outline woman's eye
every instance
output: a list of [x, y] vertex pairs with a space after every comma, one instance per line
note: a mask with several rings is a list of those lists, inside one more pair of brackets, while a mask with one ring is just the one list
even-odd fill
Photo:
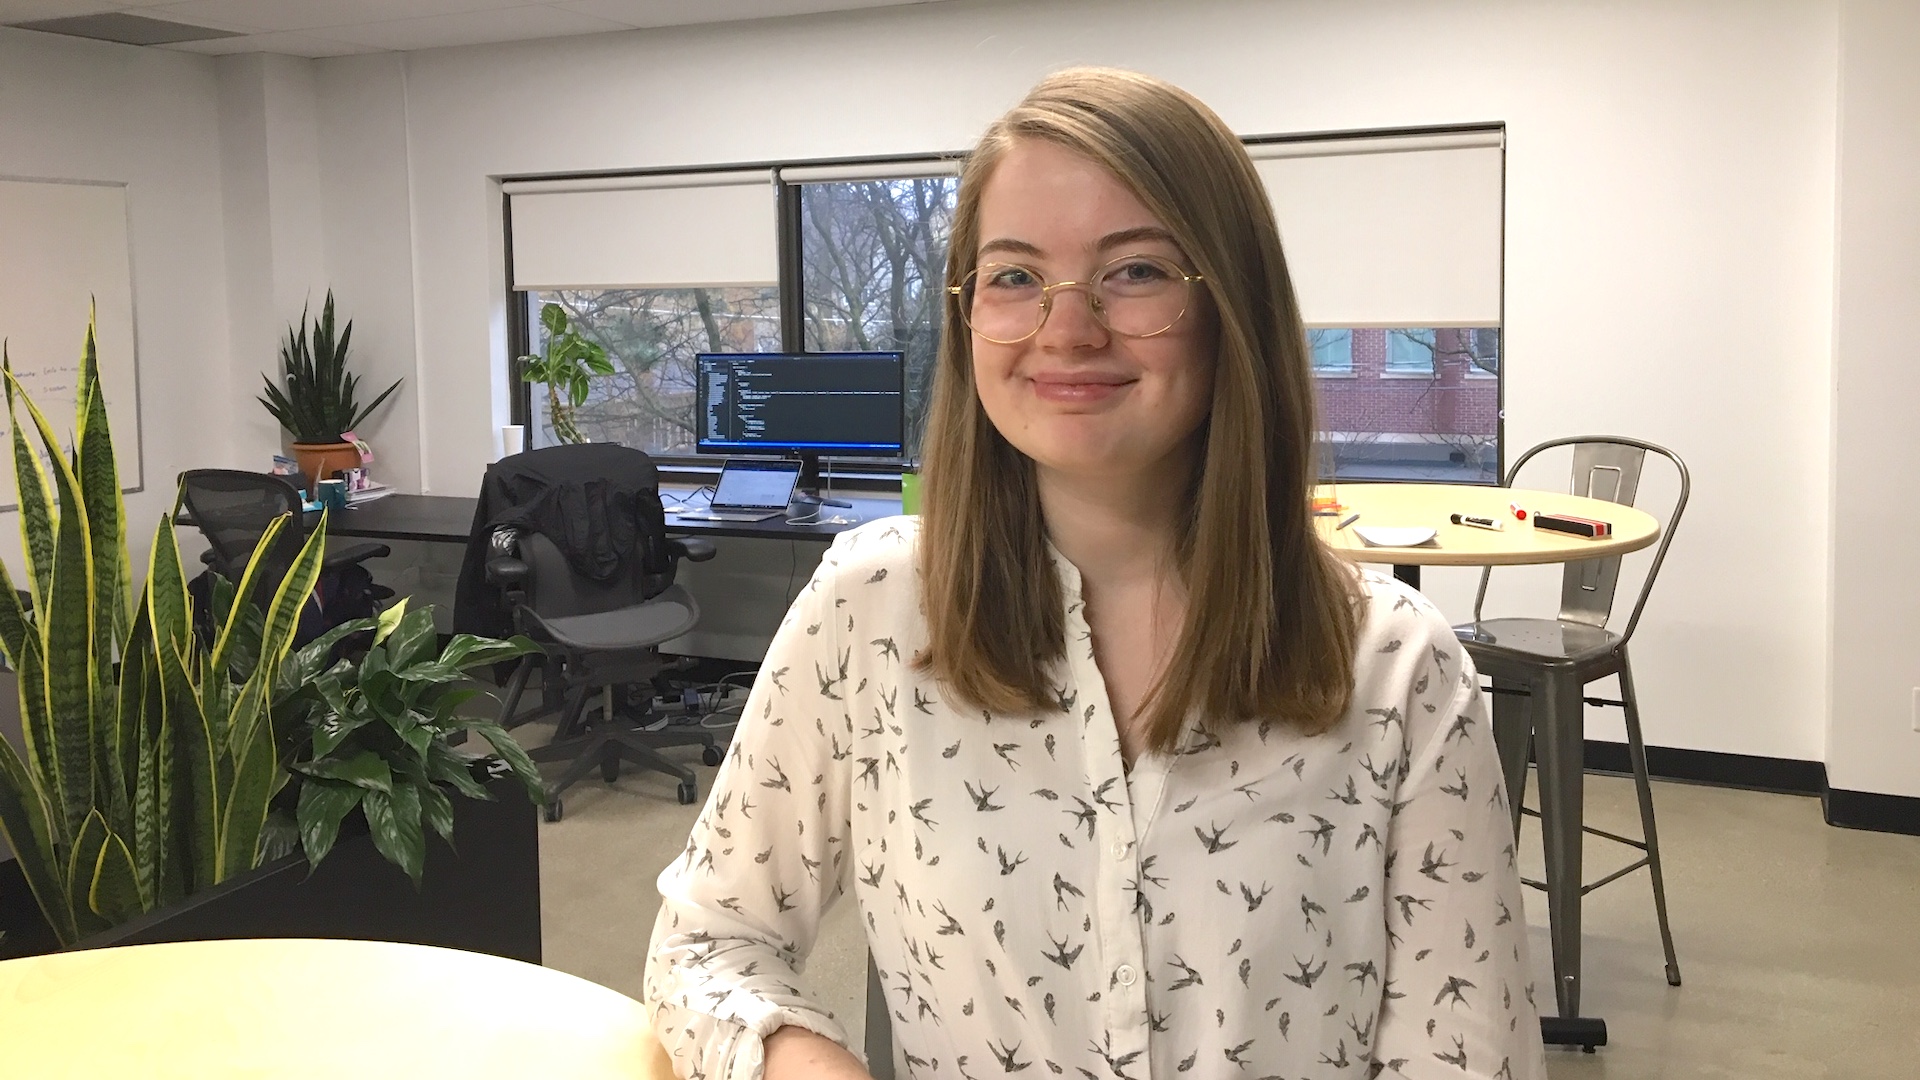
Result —
[[999, 266], [987, 270], [980, 275], [987, 286], [994, 289], [1029, 289], [1038, 285], [1037, 278], [1027, 269], [1015, 266]]
[[1134, 286], [1158, 283], [1168, 280], [1170, 275], [1167, 269], [1152, 261], [1146, 260], [1136, 260], [1123, 263], [1112, 268], [1106, 276], [1106, 281], [1114, 285], [1129, 285]]

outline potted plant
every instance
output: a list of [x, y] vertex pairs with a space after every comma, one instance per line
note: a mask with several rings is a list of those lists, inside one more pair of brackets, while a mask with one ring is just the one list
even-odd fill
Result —
[[[374, 619], [356, 620], [334, 628], [292, 655], [282, 667], [272, 716], [286, 758], [297, 777], [297, 796], [280, 808], [269, 827], [277, 836], [295, 835], [310, 865], [317, 866], [333, 846], [344, 820], [357, 813], [368, 828], [374, 848], [418, 885], [425, 865], [427, 828], [451, 844], [455, 809], [448, 792], [482, 800], [492, 798], [473, 773], [474, 759], [453, 748], [453, 739], [465, 732], [484, 736], [533, 805], [546, 798], [537, 766], [502, 727], [492, 720], [459, 714], [459, 707], [482, 693], [465, 678], [470, 671], [539, 650], [524, 636], [506, 642], [461, 633], [440, 648], [432, 607], [408, 612], [405, 597]], [[332, 658], [338, 641], [371, 630], [372, 642], [362, 655]]]
[[541, 310], [541, 322], [545, 335], [542, 356], [526, 355], [518, 358], [524, 382], [545, 384], [550, 429], [557, 442], [572, 444], [586, 441], [575, 423], [574, 412], [587, 401], [591, 377], [613, 374], [614, 368], [603, 347], [588, 340], [570, 325], [568, 315], [558, 303], [545, 303]]
[[359, 377], [346, 371], [352, 328], [352, 320], [336, 335], [334, 297], [329, 290], [319, 320], [310, 323], [307, 309], [297, 330], [290, 325], [280, 348], [281, 382], [263, 376], [265, 390], [259, 400], [291, 436], [294, 455], [311, 486], [332, 476], [334, 472], [361, 466], [360, 449], [343, 434], [353, 432], [401, 386], [399, 379], [363, 408], [357, 402]]
[[[532, 649], [531, 643], [459, 637], [440, 649], [429, 612], [394, 611], [337, 628], [298, 651], [290, 649], [298, 614], [312, 592], [324, 556], [325, 520], [313, 532], [265, 605], [233, 599], [252, 596], [285, 518], [268, 529], [237, 583], [212, 581], [213, 641], [197, 639], [170, 516], [158, 523], [143, 587], [133, 591], [118, 478], [90, 331], [80, 374], [75, 445], [63, 453], [49, 424], [5, 370], [10, 415], [24, 404], [28, 425], [14, 424], [11, 447], [20, 501], [27, 591], [19, 594], [0, 563], [0, 642], [20, 704], [20, 748], [0, 735], [0, 829], [16, 857], [0, 863], [0, 959], [55, 949], [241, 936], [355, 937], [418, 942], [540, 961], [537, 824], [533, 805], [496, 796], [538, 786], [531, 762], [497, 725], [454, 715], [467, 695], [461, 671]], [[448, 737], [463, 729], [486, 735], [500, 757], [482, 760], [455, 751]], [[364, 632], [374, 640], [363, 656], [347, 662], [332, 655], [344, 638]], [[450, 839], [458, 819], [463, 850], [426, 841], [423, 828]]]
[[[229, 618], [205, 650], [193, 633], [187, 588], [170, 518], [163, 517], [155, 531], [144, 588], [132, 590], [120, 487], [90, 326], [79, 385], [75, 440], [70, 455], [3, 361], [30, 607], [0, 563], [0, 647], [17, 676], [24, 746], [0, 740], [0, 826], [50, 928], [63, 946], [254, 868], [269, 801], [285, 779], [268, 715], [271, 693], [324, 557], [324, 524], [314, 531], [274, 592], [250, 644], [255, 673], [239, 684], [226, 676], [228, 662], [247, 627]], [[284, 519], [265, 534], [239, 587], [247, 596]], [[15, 402], [24, 405], [45, 456], [32, 446], [16, 415]]]

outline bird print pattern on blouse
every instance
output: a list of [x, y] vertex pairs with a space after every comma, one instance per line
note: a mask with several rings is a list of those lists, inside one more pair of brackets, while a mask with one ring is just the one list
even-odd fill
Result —
[[1001, 716], [946, 703], [936, 682], [909, 665], [924, 641], [914, 557], [914, 519], [876, 521], [839, 537], [775, 636], [709, 799], [682, 853], [659, 877], [662, 901], [643, 987], [657, 1032], [683, 1078], [749, 1080], [762, 1074], [764, 1037], [789, 1024], [847, 1043], [845, 1029], [800, 988], [798, 976], [827, 907], [848, 892], [858, 905], [908, 1076], [982, 1079], [1012, 1075], [1122, 1080], [1181, 1076], [1300, 1080], [1544, 1080], [1512, 829], [1485, 707], [1471, 664], [1440, 614], [1419, 594], [1370, 571], [1351, 710], [1330, 733], [1304, 738], [1276, 721], [1188, 726], [1177, 755], [1143, 755], [1128, 773], [1081, 609], [1078, 571], [1055, 553], [1067, 606], [1067, 656], [1057, 667], [1053, 706], [1039, 715]]

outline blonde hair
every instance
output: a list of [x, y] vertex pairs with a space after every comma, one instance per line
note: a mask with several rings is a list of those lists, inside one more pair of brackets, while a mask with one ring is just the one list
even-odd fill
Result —
[[[1004, 154], [1020, 140], [1047, 140], [1106, 167], [1165, 225], [1205, 282], [1216, 315], [1218, 348], [1210, 411], [1199, 435], [1203, 447], [1188, 491], [1175, 553], [1188, 593], [1187, 613], [1166, 668], [1140, 707], [1149, 748], [1173, 750], [1186, 716], [1196, 711], [1209, 723], [1275, 719], [1310, 734], [1326, 730], [1346, 711], [1352, 691], [1359, 585], [1351, 569], [1318, 538], [1309, 503], [1316, 478], [1314, 392], [1304, 332], [1268, 198], [1240, 142], [1215, 114], [1191, 95], [1156, 78], [1120, 70], [1078, 67], [1049, 76], [985, 132], [962, 172], [948, 258], [948, 282], [961, 282], [976, 263], [982, 188]], [[1047, 674], [1065, 650], [1062, 586], [1049, 558], [1033, 463], [1003, 438], [986, 416], [973, 383], [971, 345], [955, 296], [949, 295], [925, 438], [920, 563], [929, 646], [916, 661], [956, 696], [989, 711], [1020, 713], [1057, 708]]]

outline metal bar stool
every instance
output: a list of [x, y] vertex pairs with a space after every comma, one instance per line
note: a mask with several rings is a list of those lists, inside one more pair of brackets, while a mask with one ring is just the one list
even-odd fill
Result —
[[[1620, 557], [1574, 561], [1565, 565], [1559, 617], [1483, 619], [1482, 611], [1492, 567], [1484, 569], [1474, 608], [1474, 622], [1454, 628], [1482, 675], [1493, 683], [1493, 724], [1517, 834], [1531, 750], [1538, 758], [1545, 882], [1526, 882], [1547, 892], [1558, 1017], [1574, 1033], [1559, 1041], [1592, 1047], [1605, 1041], [1603, 1023], [1579, 1020], [1582, 896], [1645, 865], [1649, 870], [1669, 985], [1680, 986], [1681, 978], [1669, 924], [1642, 729], [1627, 649], [1690, 494], [1688, 469], [1675, 453], [1653, 444], [1623, 437], [1593, 436], [1549, 440], [1525, 452], [1507, 474], [1504, 484], [1510, 488], [1531, 458], [1555, 447], [1573, 447], [1572, 493], [1633, 506], [1648, 452], [1664, 457], [1678, 474], [1678, 495], [1627, 623], [1619, 634], [1608, 630], [1620, 568]], [[1644, 837], [1635, 841], [1583, 825], [1584, 704], [1622, 706]], [[1643, 858], [1592, 883], [1582, 883], [1583, 834], [1593, 833], [1644, 851]], [[1587, 683], [1617, 674], [1621, 693], [1619, 701], [1584, 696]]]

